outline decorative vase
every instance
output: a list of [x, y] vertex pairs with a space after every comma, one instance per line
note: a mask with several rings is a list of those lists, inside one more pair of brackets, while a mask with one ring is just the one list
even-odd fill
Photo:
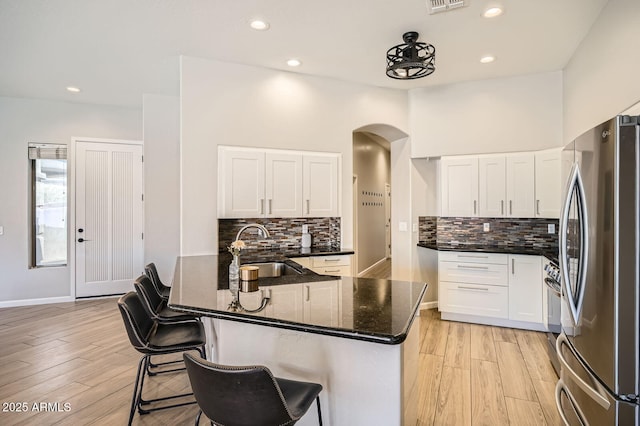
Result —
[[237, 290], [239, 287], [239, 256], [234, 255], [232, 261], [229, 266], [229, 290]]

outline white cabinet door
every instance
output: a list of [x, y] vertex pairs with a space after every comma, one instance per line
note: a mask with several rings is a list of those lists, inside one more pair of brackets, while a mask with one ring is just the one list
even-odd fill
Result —
[[219, 151], [219, 170], [222, 177], [219, 186], [221, 204], [219, 208], [219, 217], [226, 218], [252, 218], [264, 216], [265, 208], [265, 155], [263, 151], [237, 149], [221, 147]]
[[560, 212], [560, 206], [563, 188], [563, 183], [561, 180], [561, 153], [559, 149], [539, 152], [535, 154], [535, 182], [536, 204], [536, 217], [545, 218], [559, 218]]
[[265, 310], [267, 317], [278, 318], [278, 319], [301, 322], [303, 318], [303, 292], [302, 287], [298, 284], [293, 284], [289, 285], [281, 285], [265, 287], [263, 288], [271, 298]]
[[304, 321], [316, 325], [339, 327], [340, 311], [338, 292], [339, 290], [338, 281], [328, 281], [324, 282], [318, 282], [310, 283], [304, 286]]
[[441, 164], [441, 182], [442, 216], [459, 217], [472, 217], [478, 215], [478, 161], [477, 157], [443, 157]]
[[506, 192], [507, 196], [506, 215], [510, 217], [529, 218], [534, 217], [535, 184], [534, 173], [534, 154], [516, 154], [507, 156], [506, 165], [506, 171], [507, 175], [506, 182]]
[[338, 208], [338, 157], [334, 155], [314, 155], [303, 155], [303, 216], [310, 217], [331, 217], [339, 215]]
[[479, 217], [501, 217], [505, 216], [506, 178], [506, 162], [504, 156], [492, 156], [490, 157], [480, 157], [478, 162], [479, 168]]
[[268, 217], [301, 217], [303, 204], [302, 197], [302, 155], [286, 153], [267, 152], [265, 158], [265, 215]]
[[543, 292], [542, 269], [542, 261], [540, 256], [522, 255], [509, 255], [509, 319], [512, 320], [539, 323], [543, 323]]

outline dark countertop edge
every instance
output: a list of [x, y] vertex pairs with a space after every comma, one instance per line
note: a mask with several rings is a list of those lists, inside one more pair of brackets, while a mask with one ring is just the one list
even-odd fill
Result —
[[527, 246], [502, 246], [488, 245], [484, 246], [470, 245], [442, 245], [420, 242], [416, 246], [439, 251], [455, 251], [478, 252], [496, 253], [517, 254], [534, 255], [543, 256], [551, 260], [557, 261], [558, 254], [547, 249]]
[[301, 253], [303, 252], [291, 254], [291, 253], [286, 253], [286, 257], [292, 258], [307, 257], [323, 256], [340, 255], [353, 255], [355, 252], [351, 249], [336, 249], [333, 251], [326, 251], [306, 253]]
[[363, 333], [351, 332], [343, 329], [332, 327], [297, 323], [273, 318], [265, 318], [239, 313], [223, 312], [215, 310], [202, 309], [196, 310], [183, 306], [170, 303], [168, 306], [173, 309], [184, 312], [205, 315], [209, 317], [251, 324], [311, 333], [362, 341], [391, 345], [396, 345], [404, 342], [416, 316], [427, 288], [427, 284], [423, 283], [422, 291], [417, 299], [407, 324], [402, 333], [395, 335], [383, 335], [372, 333], [367, 334]]

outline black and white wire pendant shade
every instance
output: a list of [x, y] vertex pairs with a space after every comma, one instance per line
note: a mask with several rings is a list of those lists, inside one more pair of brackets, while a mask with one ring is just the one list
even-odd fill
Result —
[[387, 63], [386, 74], [391, 78], [404, 80], [409, 79], [417, 79], [432, 74], [435, 70], [435, 46], [417, 41], [419, 36], [418, 32], [408, 32], [403, 35], [404, 43], [393, 47], [386, 52]]

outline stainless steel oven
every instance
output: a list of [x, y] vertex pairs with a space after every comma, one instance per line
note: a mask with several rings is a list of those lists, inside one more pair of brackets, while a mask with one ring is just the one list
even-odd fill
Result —
[[548, 330], [547, 337], [547, 349], [550, 360], [558, 377], [560, 374], [560, 366], [556, 351], [556, 341], [562, 330], [561, 319], [561, 278], [559, 266], [555, 262], [545, 258], [544, 267], [545, 276], [544, 281], [546, 285], [547, 303], [547, 326]]

